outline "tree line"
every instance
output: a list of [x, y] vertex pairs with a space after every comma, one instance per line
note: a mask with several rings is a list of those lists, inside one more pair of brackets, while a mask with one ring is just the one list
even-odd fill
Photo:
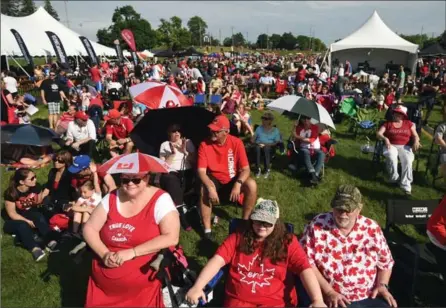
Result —
[[[1, 0], [1, 13], [5, 15], [16, 17], [21, 17], [30, 15], [34, 13], [37, 9], [35, 4], [33, 0]], [[57, 11], [53, 7], [50, 0], [44, 0], [44, 9], [53, 17], [57, 20], [60, 21]]]
[[419, 45], [419, 49], [421, 50], [421, 49], [437, 43], [441, 43], [439, 44], [446, 48], [446, 29], [440, 36], [436, 37], [432, 36], [430, 37], [426, 34], [422, 34], [408, 35], [400, 34], [401, 37], [410, 42]]

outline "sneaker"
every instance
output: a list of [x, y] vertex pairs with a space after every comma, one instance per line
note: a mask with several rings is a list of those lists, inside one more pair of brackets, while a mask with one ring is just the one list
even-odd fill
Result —
[[315, 173], [313, 172], [311, 172], [310, 175], [310, 183], [314, 185], [317, 185], [319, 181], [319, 180]]
[[268, 179], [270, 175], [270, 169], [269, 169], [265, 172], [264, 179]]
[[34, 250], [33, 249], [32, 254], [33, 258], [35, 262], [39, 262], [41, 260], [45, 257], [45, 253], [42, 249], [38, 248]]
[[53, 240], [51, 241], [47, 244], [47, 245], [46, 249], [50, 252], [56, 252], [56, 250], [57, 252], [56, 247], [58, 243], [54, 240]]
[[256, 178], [259, 178], [260, 177], [262, 172], [261, 173], [261, 168], [259, 168], [257, 169]]
[[72, 249], [69, 253], [71, 255], [75, 255], [81, 250], [86, 247], [86, 243], [83, 241], [80, 243]]
[[208, 241], [214, 241], [214, 236], [213, 232], [205, 232], [204, 235], [204, 239]]
[[293, 164], [289, 164], [288, 167], [290, 170], [295, 171], [297, 170], [297, 167]]

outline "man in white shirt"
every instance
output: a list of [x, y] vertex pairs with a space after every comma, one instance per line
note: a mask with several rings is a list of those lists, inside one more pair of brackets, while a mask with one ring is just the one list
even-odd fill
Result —
[[15, 78], [11, 76], [11, 72], [7, 71], [3, 80], [5, 84], [6, 90], [8, 90], [14, 98], [16, 97], [18, 93], [17, 86], [17, 81]]
[[95, 147], [96, 139], [97, 139], [95, 126], [93, 122], [86, 113], [82, 111], [78, 111], [74, 116], [75, 120], [68, 124], [67, 133], [67, 140], [65, 144], [72, 151], [74, 155], [87, 155], [91, 158]]
[[194, 65], [191, 69], [191, 76], [193, 80], [198, 80], [199, 77], [203, 78], [203, 77], [199, 69]]

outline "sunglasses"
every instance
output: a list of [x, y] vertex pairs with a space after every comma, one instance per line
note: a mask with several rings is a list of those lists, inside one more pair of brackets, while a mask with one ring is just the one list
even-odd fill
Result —
[[31, 181], [34, 181], [36, 178], [36, 176], [34, 176], [29, 179], [27, 180]]
[[273, 119], [270, 118], [264, 117], [263, 117], [260, 119], [268, 121]]
[[257, 225], [262, 226], [266, 228], [270, 228], [273, 227], [273, 224], [266, 222], [255, 220], [253, 220], [253, 223]]
[[143, 178], [121, 178], [121, 180], [122, 184], [127, 185], [131, 183], [131, 182], [135, 184], [135, 185], [139, 185], [141, 183], [142, 179]]
[[55, 158], [57, 159], [54, 159], [55, 164], [56, 162], [64, 164], [65, 163], [63, 159], [59, 158]]

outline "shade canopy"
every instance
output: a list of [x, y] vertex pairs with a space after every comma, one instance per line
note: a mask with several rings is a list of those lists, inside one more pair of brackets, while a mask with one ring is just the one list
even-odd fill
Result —
[[412, 43], [404, 39], [390, 29], [384, 22], [378, 14], [375, 10], [371, 17], [357, 30], [345, 38], [330, 45], [330, 50], [333, 52], [349, 49], [363, 48], [378, 49], [391, 49], [403, 51], [410, 53], [416, 53], [418, 49], [418, 45]]
[[442, 47], [440, 43], [437, 43], [430, 45], [422, 49], [419, 53], [420, 56], [445, 56], [446, 54], [446, 48]]
[[[63, 24], [52, 17], [43, 7], [39, 7], [33, 14], [22, 17], [13, 17], [1, 14], [1, 55], [21, 56], [22, 53], [17, 42], [10, 29], [15, 29], [20, 34], [28, 49], [31, 56], [36, 56], [55, 55], [52, 45], [45, 31], [51, 31], [57, 35], [60, 39], [68, 56], [73, 56], [77, 55], [88, 56], [86, 51], [82, 43], [79, 38], [81, 35], [68, 28]], [[94, 42], [90, 42], [98, 56], [116, 56], [115, 49]], [[124, 56], [130, 56], [130, 53], [125, 51]]]

